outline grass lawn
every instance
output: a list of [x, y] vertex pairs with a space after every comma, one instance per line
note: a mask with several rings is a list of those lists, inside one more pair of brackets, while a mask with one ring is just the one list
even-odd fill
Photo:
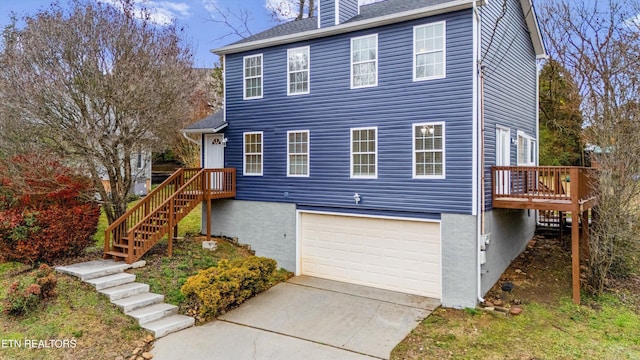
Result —
[[[97, 293], [92, 287], [68, 275], [56, 274], [58, 279], [57, 296], [46, 304], [21, 317], [13, 317], [0, 312], [0, 340], [17, 340], [23, 343], [23, 348], [0, 347], [0, 359], [115, 359], [118, 355], [128, 359], [133, 349], [144, 345], [143, 340], [148, 334], [132, 319], [126, 316], [103, 296]], [[202, 250], [201, 239], [188, 236], [174, 242], [174, 257], [167, 257], [167, 243], [165, 238], [142, 258], [148, 262], [145, 267], [128, 271], [137, 275], [137, 281], [149, 283], [152, 292], [164, 294], [167, 302], [180, 306], [182, 314], [189, 310], [179, 289], [189, 276], [196, 274], [200, 270], [216, 265], [219, 260], [250, 256], [249, 251], [219, 239], [217, 251]], [[4, 298], [13, 281], [33, 278], [34, 272], [28, 266], [17, 263], [0, 263], [0, 300]], [[64, 259], [64, 264], [101, 258], [106, 220], [104, 213], [100, 219], [99, 231], [96, 235], [97, 245], [91, 249], [87, 249], [86, 255], [77, 259]], [[77, 340], [75, 348], [24, 349], [24, 339], [43, 340]], [[201, 212], [198, 206], [179, 225], [179, 235], [199, 233]], [[273, 276], [273, 284], [288, 278], [289, 273], [280, 271]]]
[[[14, 317], [0, 313], [0, 340], [16, 340], [22, 342], [22, 348], [13, 348], [5, 346], [0, 348], [0, 359], [44, 359], [114, 359], [119, 355], [129, 354], [147, 334], [133, 319], [126, 316], [103, 296], [99, 294], [90, 286], [68, 276], [58, 275], [57, 296], [47, 304], [21, 317]], [[9, 287], [13, 281], [34, 276], [27, 266], [16, 263], [0, 263], [0, 298], [4, 298]], [[39, 349], [25, 348], [25, 339], [34, 340], [73, 340], [77, 342], [75, 348], [45, 348]]]
[[[640, 359], [640, 277], [626, 280], [617, 284], [612, 284], [611, 292], [595, 299], [583, 293], [583, 305], [574, 305], [571, 300], [570, 253], [560, 247], [555, 239], [537, 238], [536, 244], [532, 246], [507, 269], [496, 286], [485, 297], [485, 301], [502, 302], [507, 306], [521, 306], [523, 313], [517, 316], [508, 316], [473, 309], [457, 310], [439, 308], [394, 349], [391, 359]], [[499, 288], [503, 281], [511, 281], [516, 286], [512, 292], [504, 292]]]

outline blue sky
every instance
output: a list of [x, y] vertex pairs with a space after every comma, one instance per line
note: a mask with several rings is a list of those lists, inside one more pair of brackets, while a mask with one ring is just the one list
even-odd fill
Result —
[[[296, 0], [137, 0], [138, 3], [142, 3], [152, 12], [154, 21], [159, 24], [165, 23], [171, 19], [175, 19], [179, 25], [185, 26], [187, 40], [192, 44], [192, 49], [195, 56], [193, 64], [197, 67], [213, 67], [218, 57], [209, 51], [241, 39], [237, 36], [226, 36], [231, 32], [225, 25], [211, 21], [212, 17], [220, 20], [220, 16], [211, 8], [215, 7], [225, 12], [228, 10], [236, 14], [245, 9], [249, 15], [247, 25], [253, 34], [272, 27], [279, 23], [272, 19], [271, 12], [268, 6], [289, 7], [291, 13], [294, 17], [297, 10]], [[10, 22], [10, 13], [15, 12], [19, 18], [26, 14], [34, 14], [40, 9], [47, 8], [53, 0], [0, 0], [0, 30]], [[371, 3], [381, 0], [359, 0], [361, 4]], [[117, 3], [119, 0], [99, 0], [106, 3]], [[64, 5], [68, 0], [59, 0]]]
[[[157, 22], [161, 23], [170, 17], [175, 18], [178, 23], [186, 27], [187, 37], [193, 45], [193, 49], [195, 57], [194, 65], [198, 67], [212, 67], [218, 56], [210, 53], [210, 49], [222, 46], [239, 39], [239, 37], [230, 36], [223, 39], [218, 39], [229, 32], [225, 26], [211, 21], [212, 12], [208, 10], [213, 3], [223, 10], [227, 8], [236, 12], [241, 6], [250, 13], [249, 26], [254, 33], [278, 24], [271, 19], [270, 13], [266, 7], [268, 0], [155, 0], [153, 1], [146, 1], [147, 7], [155, 11]], [[47, 8], [51, 0], [0, 0], [0, 29], [9, 24], [9, 15], [12, 10], [17, 13], [19, 18], [21, 14], [34, 14], [38, 9]], [[61, 0], [63, 4], [67, 1]], [[112, 0], [102, 0], [108, 2]]]

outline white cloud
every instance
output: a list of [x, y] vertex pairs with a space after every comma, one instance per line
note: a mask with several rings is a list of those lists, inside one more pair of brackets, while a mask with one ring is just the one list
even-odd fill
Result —
[[[149, 15], [149, 21], [160, 26], [165, 26], [170, 24], [175, 19], [183, 19], [187, 18], [191, 15], [190, 10], [190, 6], [186, 3], [182, 2], [160, 1], [142, 1], [137, 5], [135, 7], [135, 13], [138, 18], [142, 18], [146, 15], [145, 10]], [[109, 4], [121, 10], [122, 10], [122, 4], [117, 0], [102, 0], [103, 3]]]
[[[278, 19], [282, 21], [295, 19], [299, 10], [299, 0], [265, 0], [265, 8], [269, 11], [277, 10]], [[365, 5], [381, 1], [383, 0], [358, 0], [360, 5]], [[305, 12], [308, 12], [308, 6], [305, 6]], [[204, 0], [205, 2], [210, 1], [216, 1], [214, 0]], [[318, 0], [316, 2], [316, 8], [319, 1]]]
[[216, 0], [202, 0], [203, 7], [210, 13], [212, 14], [216, 12], [217, 2]]
[[640, 14], [639, 14], [634, 17], [629, 18], [624, 21], [624, 24], [628, 27], [633, 27], [640, 28]]
[[287, 20], [291, 20], [296, 18], [299, 5], [299, 0], [265, 0], [265, 8], [270, 12], [275, 11], [279, 20], [283, 21]]

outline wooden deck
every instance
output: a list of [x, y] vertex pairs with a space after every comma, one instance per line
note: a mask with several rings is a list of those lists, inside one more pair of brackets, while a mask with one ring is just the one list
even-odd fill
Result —
[[[574, 303], [580, 303], [580, 241], [588, 248], [588, 211], [596, 205], [597, 199], [594, 189], [595, 181], [595, 170], [591, 168], [577, 167], [549, 167], [519, 166], [493, 166], [492, 171], [492, 200], [493, 208], [544, 210], [558, 211], [561, 218], [563, 212], [571, 212], [572, 224], [571, 228], [572, 236], [572, 287]], [[582, 236], [579, 227], [583, 227]]]
[[566, 212], [571, 212], [577, 208], [580, 213], [594, 207], [596, 199], [593, 189], [593, 169], [580, 167], [553, 167], [501, 166], [492, 168], [493, 177], [492, 196], [494, 208], [528, 209], [541, 210], [554, 210]]

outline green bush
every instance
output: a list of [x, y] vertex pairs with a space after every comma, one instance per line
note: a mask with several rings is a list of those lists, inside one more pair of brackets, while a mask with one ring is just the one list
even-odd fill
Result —
[[10, 287], [6, 297], [3, 302], [3, 312], [8, 315], [12, 315], [16, 316], [24, 314], [34, 309], [42, 302], [57, 295], [56, 292], [57, 279], [52, 268], [44, 264], [35, 271], [35, 276], [31, 282], [24, 282], [14, 281]]
[[195, 275], [187, 279], [181, 290], [187, 299], [192, 303], [194, 307], [199, 309], [198, 313], [202, 319], [209, 319], [239, 305], [249, 298], [267, 289], [270, 285], [270, 280], [276, 269], [276, 260], [253, 256], [248, 258], [220, 261], [217, 266], [202, 270]]

